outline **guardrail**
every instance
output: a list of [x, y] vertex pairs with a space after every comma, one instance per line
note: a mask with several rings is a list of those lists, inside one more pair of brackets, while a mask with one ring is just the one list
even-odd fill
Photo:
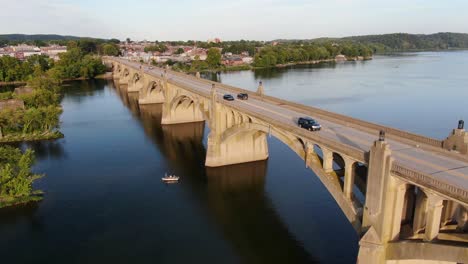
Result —
[[455, 186], [436, 179], [434, 176], [429, 175], [413, 170], [407, 168], [402, 166], [395, 162], [394, 161], [390, 172], [406, 181], [409, 181], [419, 186], [433, 190], [442, 194], [446, 196], [463, 202], [468, 205], [468, 191]]

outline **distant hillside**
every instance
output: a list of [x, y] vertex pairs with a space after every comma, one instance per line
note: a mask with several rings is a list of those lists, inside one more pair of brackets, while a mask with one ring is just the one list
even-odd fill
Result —
[[376, 35], [358, 36], [342, 38], [342, 40], [347, 40], [355, 42], [381, 44], [393, 50], [434, 50], [445, 49], [468, 49], [468, 34], [458, 33], [439, 33], [427, 35], [417, 34], [419, 35], [400, 33], [395, 34]]
[[67, 36], [52, 34], [37, 34], [33, 35], [19, 34], [3, 34], [5, 35], [0, 35], [0, 39], [4, 40], [20, 42], [21, 41], [25, 41], [23, 42], [29, 41], [33, 41], [38, 40], [42, 41], [61, 40], [76, 40], [81, 39], [80, 37], [72, 36]]
[[[397, 51], [435, 50], [456, 49], [468, 49], [468, 34], [462, 33], [439, 33], [426, 35], [422, 34], [393, 33], [395, 34], [372, 35], [355, 36], [340, 38], [322, 38], [307, 40], [303, 40], [301, 41], [318, 42], [334, 41], [337, 42], [353, 42], [365, 44], [371, 44], [376, 52]], [[300, 40], [276, 40], [279, 42], [296, 42]]]

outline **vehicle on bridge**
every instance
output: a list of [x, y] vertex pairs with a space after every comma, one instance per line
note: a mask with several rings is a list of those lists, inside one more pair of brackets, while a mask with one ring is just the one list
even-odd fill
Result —
[[239, 93], [237, 96], [238, 99], [243, 100], [248, 100], [248, 94], [246, 93]]
[[321, 130], [321, 125], [315, 120], [309, 117], [299, 117], [298, 120], [298, 126], [305, 129], [312, 131], [316, 131]]
[[223, 97], [224, 100], [230, 101], [234, 101], [235, 100], [233, 96], [229, 94], [225, 94]]

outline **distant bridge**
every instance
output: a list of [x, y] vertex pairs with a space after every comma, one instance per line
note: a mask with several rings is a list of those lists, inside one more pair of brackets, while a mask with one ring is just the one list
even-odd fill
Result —
[[[362, 236], [360, 243], [358, 263], [396, 263], [393, 261], [445, 261], [451, 263], [468, 263], [468, 135], [462, 123], [443, 141], [372, 123], [265, 95], [261, 83], [256, 93], [203, 79], [197, 75], [193, 76], [165, 69], [158, 68], [113, 57], [105, 57], [104, 62], [112, 68], [115, 81], [127, 86], [127, 91], [139, 93], [139, 104], [163, 104], [162, 125], [207, 121], [210, 131], [207, 147], [206, 166], [215, 167], [268, 159], [267, 135], [272, 135], [291, 148], [319, 178], [334, 198], [350, 222]], [[297, 119], [301, 116], [312, 116], [322, 124], [322, 131], [310, 132], [297, 126]], [[240, 92], [249, 94], [249, 100], [226, 101], [221, 98], [226, 92], [234, 95]]]

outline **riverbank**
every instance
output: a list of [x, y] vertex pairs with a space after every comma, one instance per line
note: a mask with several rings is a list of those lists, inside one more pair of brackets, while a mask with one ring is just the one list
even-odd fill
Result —
[[[84, 78], [86, 77], [74, 78], [60, 80], [63, 82], [66, 82], [82, 80], [101, 79], [112, 79], [112, 73], [106, 72], [107, 73], [100, 74], [92, 78]], [[0, 87], [12, 86], [13, 87], [18, 86], [22, 86], [27, 85], [27, 82], [25, 81], [17, 81], [13, 82], [0, 82]]]
[[[200, 71], [198, 72], [202, 73], [229, 72], [239, 71], [256, 70], [267, 69], [284, 68], [297, 65], [311, 65], [325, 63], [343, 62], [350, 61], [359, 61], [372, 60], [374, 57], [356, 57], [352, 58], [346, 58], [342, 60], [336, 59], [331, 59], [317, 60], [297, 62], [292, 62], [288, 63], [280, 64], [270, 67], [257, 67], [250, 65], [243, 65], [223, 67], [224, 68], [208, 69]], [[195, 73], [198, 71], [191, 70], [183, 72], [190, 73]]]
[[64, 134], [59, 131], [51, 131], [53, 132], [33, 133], [29, 134], [11, 135], [6, 135], [2, 137], [0, 137], [0, 144], [2, 143], [6, 143], [27, 142], [37, 141], [48, 140], [52, 140], [59, 139], [64, 137]]
[[43, 198], [44, 192], [39, 190], [38, 191], [34, 191], [30, 196], [12, 197], [8, 196], [0, 196], [0, 208], [4, 208], [34, 202], [38, 202], [42, 200]]
[[25, 81], [16, 81], [12, 82], [0, 82], [0, 87], [9, 86], [16, 86], [25, 85], [28, 83]]

